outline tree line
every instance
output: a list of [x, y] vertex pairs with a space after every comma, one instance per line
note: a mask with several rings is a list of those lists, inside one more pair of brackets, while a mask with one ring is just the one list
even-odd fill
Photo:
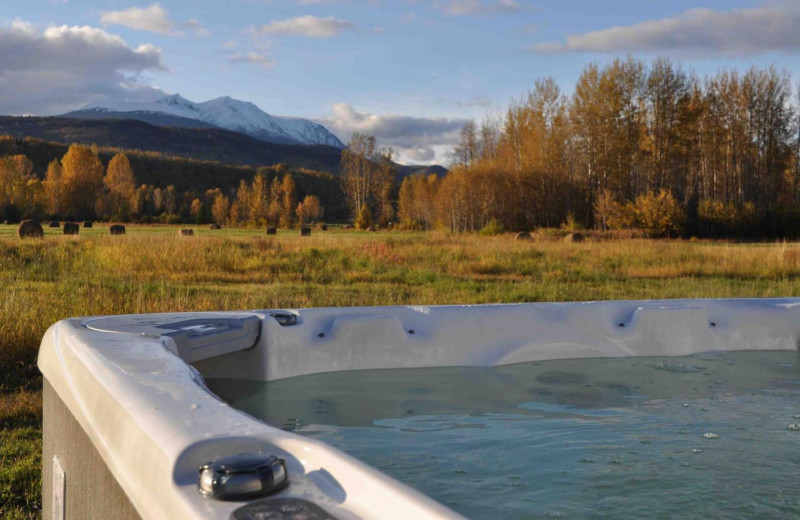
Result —
[[405, 226], [425, 228], [440, 224], [456, 231], [475, 231], [492, 224], [508, 231], [567, 225], [591, 228], [640, 228], [655, 236], [685, 234], [715, 236], [733, 235], [796, 236], [800, 227], [800, 121], [789, 74], [775, 69], [724, 70], [703, 79], [664, 58], [647, 63], [630, 58], [618, 59], [605, 66], [590, 64], [583, 70], [571, 94], [565, 94], [552, 78], [539, 79], [524, 98], [513, 101], [502, 118], [489, 118], [481, 124], [466, 123], [454, 153], [454, 166], [444, 179], [426, 178], [408, 179], [399, 190], [399, 214]]
[[180, 192], [173, 184], [163, 188], [148, 184], [138, 184], [129, 157], [123, 152], [113, 155], [104, 168], [96, 148], [73, 144], [60, 159], [52, 159], [48, 164], [43, 179], [36, 173], [33, 162], [24, 154], [0, 155], [0, 220], [16, 222], [23, 218], [60, 218], [66, 220], [84, 220], [100, 218], [105, 220], [173, 223], [187, 222], [289, 227], [321, 220], [325, 211], [318, 196], [309, 194], [300, 199], [293, 172], [281, 165], [258, 169], [250, 182], [241, 179], [238, 189], [225, 192], [219, 187], [202, 190], [191, 189]]

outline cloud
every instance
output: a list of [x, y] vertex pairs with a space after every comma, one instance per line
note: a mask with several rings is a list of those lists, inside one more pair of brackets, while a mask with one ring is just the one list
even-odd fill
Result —
[[151, 99], [165, 93], [142, 82], [141, 75], [148, 72], [165, 70], [160, 49], [147, 43], [133, 48], [118, 36], [108, 33], [101, 29], [87, 26], [50, 26], [40, 31], [27, 22], [17, 21], [0, 29], [0, 114], [47, 114], [60, 113], [106, 99], [121, 100]]
[[235, 53], [228, 56], [228, 60], [233, 63], [257, 64], [269, 68], [274, 64], [274, 61], [265, 55], [254, 52], [249, 52], [247, 53]]
[[800, 48], [800, 31], [796, 30], [800, 22], [800, 3], [790, 3], [724, 11], [705, 8], [691, 9], [675, 17], [647, 21], [627, 26], [619, 26], [568, 37], [565, 42], [549, 42], [536, 45], [533, 50], [540, 53], [588, 52], [609, 53], [629, 52], [658, 53], [673, 51], [702, 55], [751, 55], [776, 52], [797, 52]]
[[319, 17], [311, 15], [307, 15], [284, 20], [275, 20], [266, 25], [254, 28], [252, 31], [258, 35], [266, 35], [270, 34], [281, 35], [300, 36], [312, 38], [324, 38], [335, 37], [345, 31], [354, 29], [354, 24], [348, 21], [336, 18], [332, 16], [326, 17]]
[[414, 162], [421, 163], [429, 163], [433, 161], [436, 156], [436, 152], [433, 148], [427, 147], [421, 147], [419, 148], [413, 148], [405, 150], [405, 156], [409, 159]]
[[164, 34], [172, 34], [173, 24], [167, 12], [158, 2], [148, 7], [144, 8], [134, 7], [120, 11], [113, 11], [101, 12], [100, 21], [103, 25], [121, 25], [132, 29], [159, 33]]
[[202, 37], [211, 37], [211, 31], [200, 23], [197, 19], [189, 19], [184, 25], [188, 28], [193, 31], [195, 35]]
[[442, 117], [424, 118], [396, 115], [382, 115], [358, 112], [354, 107], [346, 103], [333, 104], [331, 116], [324, 118], [321, 122], [344, 142], [348, 142], [353, 132], [361, 132], [375, 136], [381, 146], [391, 147], [398, 153], [399, 159], [414, 162], [429, 162], [439, 155], [438, 151], [447, 149], [458, 142], [460, 131], [466, 120], [457, 118], [446, 118]]
[[520, 11], [520, 7], [516, 0], [496, 0], [492, 1], [480, 0], [449, 0], [435, 4], [445, 13], [450, 16], [483, 15], [512, 14]]

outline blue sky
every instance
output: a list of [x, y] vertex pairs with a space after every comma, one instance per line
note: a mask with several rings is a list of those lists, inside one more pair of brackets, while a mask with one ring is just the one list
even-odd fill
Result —
[[372, 131], [383, 145], [395, 148], [404, 162], [442, 162], [465, 118], [482, 119], [487, 113], [502, 111], [510, 99], [524, 95], [538, 77], [553, 76], [568, 93], [586, 63], [630, 55], [647, 59], [668, 56], [703, 75], [725, 67], [775, 66], [793, 72], [800, 46], [800, 2], [609, 0], [395, 0], [175, 0], [147, 1], [27, 0], [0, 10], [0, 113], [53, 114], [108, 99], [136, 99], [176, 93], [197, 102], [224, 95], [253, 102], [269, 113], [318, 119], [346, 141], [353, 130]]

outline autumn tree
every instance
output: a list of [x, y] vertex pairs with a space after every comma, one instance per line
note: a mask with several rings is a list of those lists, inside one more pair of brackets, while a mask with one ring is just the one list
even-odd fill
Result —
[[376, 220], [378, 225], [384, 227], [388, 226], [395, 219], [396, 213], [394, 201], [395, 191], [395, 179], [396, 173], [393, 158], [393, 151], [390, 149], [385, 149], [380, 154], [376, 179], [375, 196]]
[[66, 217], [77, 219], [86, 219], [94, 217], [97, 198], [103, 187], [103, 168], [97, 153], [89, 147], [73, 144], [61, 160], [62, 168], [62, 194], [65, 213]]
[[318, 221], [322, 218], [323, 210], [318, 197], [313, 195], [309, 195], [304, 198], [302, 202], [298, 204], [296, 213], [300, 223], [302, 225], [306, 223]]
[[277, 176], [275, 176], [270, 186], [270, 202], [267, 211], [267, 220], [270, 225], [277, 226], [281, 219], [281, 215], [283, 214], [283, 189], [282, 184]]
[[45, 209], [50, 215], [62, 215], [64, 211], [62, 188], [62, 167], [59, 159], [53, 159], [48, 165], [45, 178], [43, 185], [44, 187]]
[[376, 142], [375, 137], [355, 132], [341, 156], [342, 172], [342, 184], [354, 218], [362, 214], [364, 208], [369, 206], [373, 201], [375, 193], [377, 172], [376, 163]]
[[113, 219], [122, 220], [128, 220], [132, 212], [136, 187], [136, 181], [128, 157], [124, 154], [116, 154], [109, 162], [106, 175], [103, 180], [107, 193], [106, 213]]
[[230, 205], [230, 199], [219, 192], [214, 199], [211, 211], [214, 222], [219, 225], [224, 225], [227, 219]]
[[33, 163], [26, 155], [7, 155], [0, 158], [0, 211], [5, 219], [16, 220], [21, 217], [33, 216], [38, 210], [38, 203], [42, 197], [42, 185], [33, 170]]
[[283, 178], [281, 185], [282, 201], [282, 205], [280, 218], [280, 222], [283, 227], [290, 228], [293, 226], [294, 222], [295, 211], [297, 203], [297, 196], [295, 183], [291, 174], [286, 174]]

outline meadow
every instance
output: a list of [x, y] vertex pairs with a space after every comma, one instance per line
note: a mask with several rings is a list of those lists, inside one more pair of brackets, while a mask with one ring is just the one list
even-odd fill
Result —
[[507, 303], [514, 302], [705, 297], [772, 297], [800, 295], [800, 244], [782, 242], [753, 244], [679, 240], [615, 239], [594, 235], [584, 243], [567, 243], [553, 233], [537, 235], [532, 242], [515, 241], [513, 235], [484, 236], [438, 232], [360, 232], [348, 230], [314, 231], [311, 237], [299, 237], [297, 231], [282, 231], [272, 238], [255, 229], [226, 229], [219, 232], [196, 226], [194, 237], [180, 237], [175, 226], [129, 226], [125, 236], [110, 236], [106, 224], [80, 230], [80, 236], [63, 236], [60, 229], [45, 228], [45, 240], [19, 240], [14, 226], [0, 225], [0, 502], [0, 518], [40, 518], [41, 380], [35, 365], [39, 342], [48, 325], [70, 316], [130, 313], [370, 305]]

